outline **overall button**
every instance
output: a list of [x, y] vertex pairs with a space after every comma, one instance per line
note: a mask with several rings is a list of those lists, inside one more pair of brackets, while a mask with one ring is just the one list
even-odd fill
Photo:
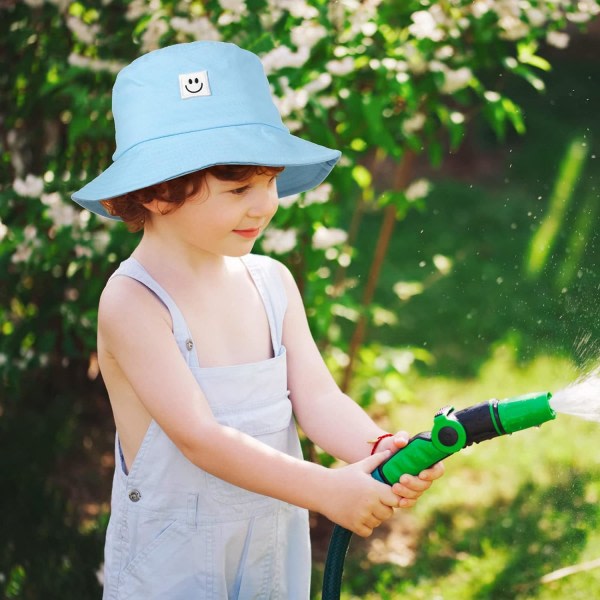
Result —
[[135, 489], [130, 491], [128, 495], [130, 500], [133, 502], [138, 502], [141, 498], [141, 493], [137, 490]]
[[187, 339], [185, 343], [186, 345], [187, 350], [190, 351], [193, 349], [194, 344], [192, 340], [191, 339]]

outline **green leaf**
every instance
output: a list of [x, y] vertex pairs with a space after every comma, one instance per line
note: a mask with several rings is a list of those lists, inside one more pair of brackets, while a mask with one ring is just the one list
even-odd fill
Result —
[[509, 98], [503, 97], [501, 101], [502, 106], [505, 112], [506, 117], [510, 120], [516, 132], [520, 134], [524, 134], [526, 130], [525, 124], [523, 120], [521, 109], [511, 100]]
[[543, 58], [535, 54], [538, 47], [536, 43], [530, 42], [528, 43], [521, 43], [517, 45], [518, 59], [520, 63], [532, 66], [544, 71], [551, 71], [551, 66], [549, 62]]
[[366, 189], [370, 187], [372, 183], [372, 175], [368, 169], [361, 165], [355, 165], [352, 170], [352, 176], [361, 189]]
[[545, 91], [545, 84], [543, 80], [533, 73], [530, 69], [523, 65], [519, 65], [513, 69], [514, 73], [520, 76], [524, 79], [538, 91], [541, 92]]

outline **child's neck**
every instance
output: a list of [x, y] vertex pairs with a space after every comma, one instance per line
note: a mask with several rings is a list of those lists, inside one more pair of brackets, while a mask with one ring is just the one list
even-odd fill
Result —
[[214, 279], [228, 271], [232, 258], [223, 255], [212, 253], [177, 242], [173, 240], [166, 244], [164, 239], [144, 231], [143, 238], [132, 254], [134, 258], [158, 275], [164, 272], [181, 277], [206, 278]]

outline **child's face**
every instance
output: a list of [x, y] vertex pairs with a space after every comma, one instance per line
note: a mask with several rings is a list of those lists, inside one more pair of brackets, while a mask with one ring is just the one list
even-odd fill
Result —
[[275, 176], [263, 174], [254, 176], [242, 182], [236, 181], [223, 181], [206, 172], [206, 179], [198, 193], [191, 197], [179, 208], [167, 214], [161, 215], [152, 214], [152, 228], [169, 231], [184, 244], [208, 253], [229, 256], [242, 256], [250, 252], [256, 240], [269, 223], [278, 208], [278, 199]]

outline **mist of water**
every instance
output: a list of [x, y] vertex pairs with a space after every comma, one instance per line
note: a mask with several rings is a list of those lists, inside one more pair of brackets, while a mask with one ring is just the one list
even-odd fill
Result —
[[550, 401], [551, 407], [557, 412], [575, 416], [592, 421], [600, 422], [600, 367], [598, 367], [585, 376], [581, 378], [554, 394]]

